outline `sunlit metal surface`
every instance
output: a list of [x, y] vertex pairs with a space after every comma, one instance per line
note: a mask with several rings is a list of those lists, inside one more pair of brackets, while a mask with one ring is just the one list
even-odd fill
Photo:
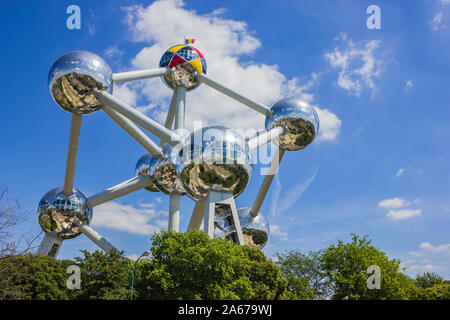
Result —
[[278, 126], [284, 126], [286, 129], [285, 133], [278, 138], [273, 141], [279, 144], [284, 150], [294, 151], [302, 149], [311, 143], [318, 134], [319, 128], [319, 119], [317, 114], [313, 107], [307, 103], [299, 99], [290, 98], [281, 100], [274, 104], [271, 109], [271, 113], [267, 115], [265, 125], [266, 129], [271, 129]]
[[89, 224], [92, 218], [93, 211], [86, 206], [87, 197], [83, 192], [77, 189], [73, 189], [74, 192], [68, 197], [63, 193], [63, 187], [58, 187], [49, 191], [41, 200], [38, 207], [38, 220], [41, 227], [46, 233], [55, 231], [58, 237], [65, 239], [70, 239], [78, 236], [81, 232], [76, 221]]
[[177, 151], [167, 144], [162, 147], [164, 155], [166, 159], [162, 159], [154, 158], [153, 159], [150, 165], [150, 173], [155, 179], [155, 186], [161, 191], [166, 194], [172, 194], [185, 195], [186, 193], [183, 187], [178, 178], [176, 170], [176, 165]]
[[[150, 165], [153, 158], [149, 153], [147, 153], [142, 156], [138, 161], [136, 165], [136, 176], [141, 176], [150, 175]], [[159, 192], [158, 188], [153, 184], [145, 188], [147, 190], [153, 192]]]
[[[244, 239], [244, 243], [249, 246], [254, 248], [261, 249], [267, 244], [270, 233], [270, 229], [269, 224], [265, 217], [260, 213], [255, 217], [250, 214], [250, 208], [241, 208], [237, 210]], [[220, 218], [216, 216], [215, 221], [215, 229], [214, 236], [217, 237], [225, 238], [229, 235], [232, 230], [227, 222]]]
[[174, 89], [177, 87], [181, 86], [185, 87], [188, 91], [197, 87], [200, 83], [196, 77], [196, 74], [206, 74], [206, 60], [199, 50], [190, 45], [182, 44], [184, 45], [177, 45], [170, 48], [165, 52], [161, 58], [159, 66], [162, 67], [168, 67], [172, 71], [160, 78], [169, 88]]
[[241, 227], [245, 244], [255, 248], [262, 249], [266, 244], [268, 240], [270, 233], [270, 229], [269, 224], [265, 217], [260, 213], [255, 217], [250, 214], [250, 208], [239, 208], [238, 211]]
[[183, 186], [189, 196], [195, 200], [204, 199], [210, 190], [223, 191], [228, 191], [232, 192], [234, 197], [239, 196], [245, 189], [250, 179], [252, 171], [252, 158], [244, 138], [233, 131], [224, 127], [214, 126], [204, 128], [193, 133], [189, 136], [182, 151], [180, 151], [180, 157], [178, 161], [177, 171]]
[[112, 73], [110, 68], [104, 60], [95, 54], [85, 51], [73, 51], [59, 58], [51, 67], [48, 78], [49, 89], [54, 100], [57, 104], [65, 110], [71, 113], [88, 114], [96, 111], [101, 107], [101, 103], [94, 94], [93, 89], [105, 90], [112, 94]]

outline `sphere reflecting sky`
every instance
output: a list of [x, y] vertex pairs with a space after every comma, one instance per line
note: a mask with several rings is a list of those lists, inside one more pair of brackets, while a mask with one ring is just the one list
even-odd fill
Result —
[[105, 90], [112, 94], [112, 71], [105, 61], [100, 57], [90, 52], [84, 51], [74, 51], [60, 57], [52, 66], [49, 72], [48, 81], [50, 92], [55, 102], [63, 109], [71, 113], [88, 114], [96, 111], [101, 107], [101, 103], [94, 94], [93, 89]]
[[238, 211], [240, 222], [245, 244], [255, 248], [261, 249], [267, 244], [270, 233], [270, 229], [269, 224], [265, 217], [260, 213], [255, 217], [250, 214], [251, 208], [239, 208]]
[[176, 171], [176, 167], [177, 151], [173, 149], [170, 145], [167, 144], [162, 147], [164, 156], [167, 158], [163, 159], [153, 158], [153, 159], [150, 165], [150, 173], [155, 179], [155, 186], [161, 191], [166, 194], [172, 194], [185, 195], [186, 193], [179, 179]]
[[168, 74], [162, 77], [163, 82], [170, 88], [173, 89], [180, 86], [184, 86], [189, 91], [199, 86], [200, 84], [196, 77], [196, 73], [202, 74], [206, 74], [206, 61], [203, 55], [199, 50], [188, 44], [182, 44], [180, 45], [176, 45], [168, 49], [161, 58], [159, 66], [162, 67], [169, 67], [172, 71]]
[[41, 227], [45, 232], [56, 232], [58, 236], [63, 239], [69, 239], [78, 236], [81, 232], [75, 221], [76, 220], [89, 224], [92, 218], [93, 211], [86, 206], [87, 198], [83, 192], [77, 189], [73, 189], [74, 192], [68, 197], [63, 193], [63, 187], [57, 187], [45, 194], [39, 203], [38, 210], [38, 220]]
[[184, 188], [187, 192], [189, 196], [195, 200], [204, 199], [210, 190], [223, 191], [228, 191], [233, 193], [234, 197], [239, 196], [245, 189], [250, 179], [252, 171], [252, 158], [244, 138], [232, 130], [224, 127], [216, 126], [203, 128], [194, 132], [187, 138], [184, 148], [179, 152], [180, 156], [178, 162], [177, 171]]
[[277, 101], [271, 108], [271, 113], [267, 115], [265, 125], [266, 129], [271, 129], [278, 126], [283, 126], [286, 128], [286, 132], [273, 141], [278, 144], [284, 149], [290, 151], [294, 151], [302, 149], [311, 143], [318, 134], [319, 128], [319, 119], [317, 114], [313, 107], [301, 99], [290, 98]]
[[[147, 153], [142, 156], [138, 161], [136, 165], [136, 176], [141, 175], [145, 176], [146, 175], [150, 175], [150, 165], [153, 158], [151, 154]], [[153, 192], [159, 192], [158, 188], [153, 184], [144, 188], [147, 190]]]

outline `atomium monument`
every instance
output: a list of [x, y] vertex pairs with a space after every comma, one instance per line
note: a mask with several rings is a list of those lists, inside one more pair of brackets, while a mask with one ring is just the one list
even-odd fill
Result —
[[[310, 144], [318, 134], [319, 126], [318, 117], [313, 107], [299, 99], [292, 98], [280, 100], [269, 107], [249, 99], [206, 76], [207, 67], [205, 58], [201, 52], [192, 45], [194, 39], [190, 39], [183, 44], [173, 46], [163, 53], [158, 68], [120, 73], [113, 73], [107, 63], [97, 55], [86, 51], [74, 51], [60, 57], [51, 67], [48, 78], [49, 90], [56, 104], [72, 115], [64, 185], [51, 190], [43, 196], [38, 207], [38, 220], [45, 236], [38, 250], [40, 254], [56, 257], [63, 241], [84, 234], [102, 249], [108, 252], [116, 248], [89, 226], [98, 205], [144, 188], [151, 192], [162, 192], [170, 197], [168, 230], [179, 231], [180, 199], [184, 195], [196, 201], [187, 230], [199, 230], [203, 220], [204, 230], [210, 237], [221, 236], [242, 245], [248, 245], [260, 249], [264, 247], [269, 239], [270, 229], [268, 221], [259, 211], [285, 152], [301, 150]], [[136, 162], [136, 176], [96, 194], [87, 197], [81, 190], [74, 188], [74, 178], [82, 116], [101, 110], [108, 115], [148, 152]], [[219, 126], [205, 127], [190, 133], [186, 138], [180, 134], [185, 127], [185, 94], [202, 84], [206, 85], [266, 116], [265, 130], [251, 137], [244, 137], [232, 130]], [[113, 83], [160, 77], [173, 94], [164, 127], [112, 95]], [[279, 146], [252, 206], [237, 209], [235, 199], [244, 192], [251, 179], [253, 167], [253, 151], [270, 142]], [[160, 144], [155, 143], [139, 127], [149, 132], [160, 139]]]

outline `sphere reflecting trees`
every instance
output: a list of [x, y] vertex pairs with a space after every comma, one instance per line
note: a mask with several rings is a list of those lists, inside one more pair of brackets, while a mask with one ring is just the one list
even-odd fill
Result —
[[214, 126], [205, 128], [193, 132], [187, 139], [184, 147], [180, 152], [177, 169], [178, 175], [184, 188], [190, 197], [196, 200], [204, 199], [210, 190], [232, 192], [234, 197], [239, 196], [245, 189], [250, 179], [252, 171], [252, 158], [244, 138], [238, 134], [231, 130], [223, 127]]
[[270, 232], [269, 224], [265, 217], [260, 213], [255, 217], [250, 214], [251, 208], [239, 208], [238, 211], [241, 227], [245, 244], [255, 248], [262, 249], [266, 244], [268, 240]]
[[281, 100], [274, 104], [269, 115], [267, 115], [265, 125], [266, 129], [271, 129], [278, 126], [283, 126], [286, 128], [286, 132], [273, 141], [279, 144], [284, 150], [294, 151], [302, 149], [311, 143], [318, 134], [319, 128], [319, 119], [316, 112], [312, 106], [300, 99], [289, 98]]
[[41, 227], [45, 232], [56, 232], [58, 237], [65, 239], [70, 239], [78, 236], [81, 232], [78, 227], [78, 223], [85, 223], [89, 224], [92, 218], [93, 210], [87, 207], [87, 197], [83, 192], [77, 189], [73, 189], [74, 192], [69, 196], [66, 196], [63, 192], [63, 187], [57, 187], [45, 194], [39, 203], [38, 210], [38, 220]]
[[[138, 161], [136, 165], [136, 176], [143, 175], [141, 176], [150, 175], [150, 170], [151, 160], [152, 162], [153, 158], [151, 155], [147, 153], [142, 156]], [[153, 184], [144, 188], [147, 190], [153, 192], [159, 192], [158, 188]]]
[[110, 68], [104, 60], [95, 54], [85, 51], [74, 51], [60, 57], [52, 66], [49, 72], [48, 81], [50, 92], [55, 102], [62, 108], [70, 113], [87, 114], [95, 112], [101, 107], [101, 103], [94, 94], [94, 89], [105, 90], [112, 94], [112, 72]]
[[161, 78], [163, 81], [169, 88], [174, 89], [180, 86], [184, 86], [187, 90], [191, 90], [195, 88], [200, 84], [196, 77], [197, 73], [202, 74], [206, 74], [206, 61], [203, 55], [199, 50], [188, 44], [180, 44], [182, 45], [177, 45], [170, 48], [164, 53], [160, 61], [160, 67], [167, 67], [171, 69], [171, 72]]
[[166, 194], [172, 194], [185, 195], [186, 193], [178, 177], [176, 169], [176, 164], [177, 152], [169, 145], [167, 144], [162, 147], [164, 156], [167, 158], [163, 159], [153, 158], [153, 159], [150, 165], [150, 173], [155, 179], [155, 186], [161, 191]]

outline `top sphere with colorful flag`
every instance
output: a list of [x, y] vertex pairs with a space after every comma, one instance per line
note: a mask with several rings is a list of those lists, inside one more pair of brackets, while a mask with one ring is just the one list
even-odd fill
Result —
[[163, 82], [172, 89], [182, 86], [189, 90], [196, 88], [200, 84], [195, 76], [196, 73], [201, 74], [206, 74], [206, 61], [202, 53], [191, 45], [189, 44], [194, 43], [195, 39], [186, 39], [185, 44], [175, 45], [168, 49], [163, 55], [159, 64], [160, 67], [168, 67], [172, 71], [162, 77]]

